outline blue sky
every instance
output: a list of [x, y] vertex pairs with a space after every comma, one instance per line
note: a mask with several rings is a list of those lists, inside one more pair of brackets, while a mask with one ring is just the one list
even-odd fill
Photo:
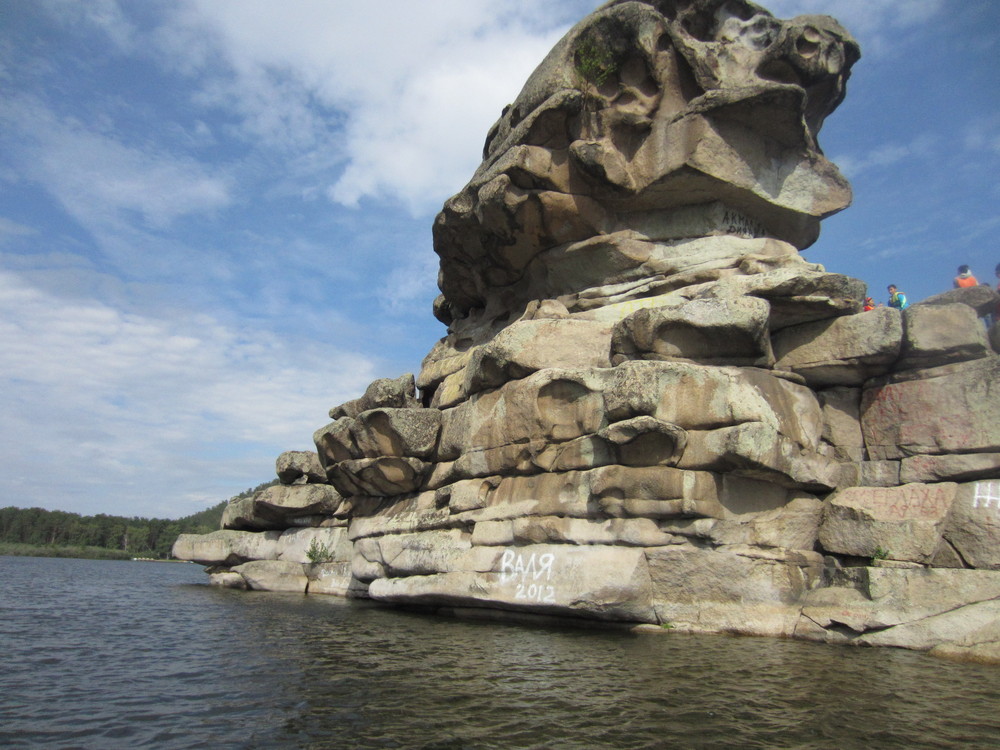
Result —
[[[273, 477], [273, 460], [282, 450], [306, 450], [330, 407], [360, 394], [371, 379], [412, 372], [444, 329], [430, 314], [437, 274], [430, 229], [435, 212], [475, 171], [487, 129], [566, 28], [597, 5], [577, 0], [458, 0], [341, 2], [334, 0], [0, 0], [0, 505], [179, 518]], [[854, 185], [855, 205], [825, 222], [820, 240], [804, 257], [866, 281], [877, 300], [892, 281], [916, 300], [950, 287], [957, 264], [966, 263], [985, 281], [1000, 260], [1000, 80], [1000, 4], [990, 0], [777, 0], [764, 4], [781, 18], [809, 12], [834, 15], [859, 38], [863, 52], [842, 107], [827, 120], [819, 142]]]

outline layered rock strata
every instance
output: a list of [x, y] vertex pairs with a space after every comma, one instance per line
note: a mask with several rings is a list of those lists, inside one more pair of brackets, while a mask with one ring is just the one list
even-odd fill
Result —
[[420, 374], [376, 381], [361, 398], [330, 410], [331, 422], [314, 433], [317, 452], [281, 454], [276, 467], [281, 484], [228, 507], [219, 532], [179, 538], [174, 555], [207, 564], [214, 583], [236, 587], [337, 594], [399, 604], [571, 616], [698, 631], [790, 636], [821, 641], [930, 649], [961, 658], [1000, 659], [1000, 359], [976, 314], [997, 302], [988, 289], [959, 290], [926, 305], [861, 313], [864, 283], [805, 262], [798, 252], [815, 240], [821, 219], [849, 205], [850, 187], [816, 145], [822, 121], [840, 103], [859, 46], [833, 19], [811, 15], [784, 22], [743, 0], [610, 1], [571, 30], [546, 58], [488, 134], [483, 162], [466, 188], [448, 201], [433, 225], [441, 292], [433, 310], [449, 329], [424, 360]]

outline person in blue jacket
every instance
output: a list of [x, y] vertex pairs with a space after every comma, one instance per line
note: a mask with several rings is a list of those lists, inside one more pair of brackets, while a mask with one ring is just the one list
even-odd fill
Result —
[[889, 297], [888, 306], [891, 307], [902, 310], [908, 308], [908, 303], [905, 294], [901, 293], [894, 284], [890, 284], [887, 289], [889, 293]]

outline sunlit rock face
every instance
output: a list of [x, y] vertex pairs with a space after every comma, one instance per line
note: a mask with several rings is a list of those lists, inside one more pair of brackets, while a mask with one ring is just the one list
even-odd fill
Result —
[[483, 162], [466, 188], [448, 201], [433, 226], [442, 292], [433, 307], [448, 329], [414, 375], [376, 380], [358, 399], [334, 407], [314, 436], [316, 454], [283, 453], [275, 466], [281, 485], [231, 504], [216, 535], [180, 538], [174, 554], [206, 563], [216, 585], [332, 594], [448, 610], [578, 617], [704, 632], [729, 632], [928, 649], [957, 657], [1000, 660], [1000, 555], [1000, 359], [978, 316], [996, 307], [997, 295], [986, 287], [956, 291], [930, 305], [861, 313], [864, 283], [804, 261], [798, 252], [815, 240], [821, 219], [849, 205], [850, 188], [816, 143], [821, 125], [842, 99], [859, 47], [835, 20], [821, 15], [782, 21], [744, 0], [609, 2], [574, 27], [544, 60], [487, 136]]
[[[820, 220], [850, 204], [850, 188], [835, 166], [825, 159], [815, 140], [824, 119], [842, 101], [851, 67], [860, 56], [858, 45], [834, 19], [815, 15], [782, 22], [754, 3], [728, 0], [668, 1], [660, 2], [609, 2], [578, 24], [556, 45], [487, 136], [483, 162], [466, 188], [448, 201], [434, 223], [435, 248], [441, 259], [439, 312], [454, 318], [491, 305], [510, 311], [531, 299], [577, 295], [589, 288], [665, 272], [675, 275], [695, 265], [702, 246], [684, 247], [685, 239], [715, 236], [773, 239], [802, 250], [816, 240]], [[608, 274], [610, 258], [596, 265], [588, 262], [594, 253], [614, 257], [619, 268]], [[724, 252], [732, 262], [749, 252], [733, 244]], [[703, 278], [673, 280], [674, 288]]]

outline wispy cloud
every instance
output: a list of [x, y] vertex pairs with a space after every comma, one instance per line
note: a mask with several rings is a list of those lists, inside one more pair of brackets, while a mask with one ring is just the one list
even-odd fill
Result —
[[[415, 214], [432, 212], [468, 179], [479, 160], [484, 134], [568, 24], [566, 8], [551, 13], [547, 24], [539, 24], [544, 15], [531, 3], [508, 3], [499, 7], [485, 0], [439, 0], [431, 12], [421, 4], [377, 3], [364, 6], [305, 1], [281, 6], [266, 1], [194, 0], [177, 7], [156, 34], [161, 63], [191, 74], [198, 88], [196, 102], [237, 114], [245, 138], [299, 155], [299, 168], [316, 167], [317, 158], [301, 158], [304, 153], [322, 153], [318, 160], [326, 166], [326, 194], [337, 203], [355, 207], [364, 198], [397, 200]], [[581, 14], [590, 9], [590, 3], [577, 3]], [[554, 2], [541, 3], [553, 11]]]
[[7, 97], [0, 105], [0, 122], [6, 131], [5, 139], [19, 139], [16, 161], [21, 173], [43, 185], [81, 225], [98, 234], [109, 227], [133, 224], [137, 218], [148, 228], [163, 228], [182, 215], [212, 211], [227, 205], [231, 201], [229, 180], [212, 173], [203, 165], [184, 155], [173, 154], [152, 143], [128, 144], [110, 128], [59, 117], [40, 99], [24, 95]]
[[25, 237], [37, 234], [37, 230], [6, 218], [0, 216], [0, 244], [7, 239], [15, 237]]
[[1000, 155], [1000, 114], [989, 118], [979, 118], [966, 125], [964, 137], [964, 145], [967, 150], [975, 153], [996, 156]]
[[854, 34], [865, 37], [881, 46], [891, 46], [894, 33], [926, 22], [945, 9], [945, 0], [832, 0], [768, 0], [764, 5], [777, 16], [784, 18], [807, 14], [833, 15]]
[[4, 351], [0, 382], [8, 406], [0, 412], [0, 431], [9, 463], [22, 477], [20, 505], [50, 503], [48, 482], [33, 485], [30, 479], [54, 471], [76, 486], [99, 482], [118, 489], [121, 509], [152, 494], [168, 498], [191, 492], [201, 498], [205, 485], [230, 484], [233, 492], [267, 478], [269, 464], [278, 453], [289, 448], [307, 449], [312, 431], [323, 424], [328, 407], [357, 395], [374, 376], [370, 358], [305, 342], [281, 339], [265, 331], [233, 329], [201, 314], [171, 320], [128, 314], [96, 300], [66, 301], [28, 284], [18, 275], [0, 271], [0, 350]]
[[881, 144], [861, 154], [847, 154], [835, 156], [833, 160], [848, 178], [854, 178], [869, 170], [887, 167], [915, 158], [923, 159], [934, 157], [937, 141], [932, 135], [922, 134], [905, 143], [892, 142]]

